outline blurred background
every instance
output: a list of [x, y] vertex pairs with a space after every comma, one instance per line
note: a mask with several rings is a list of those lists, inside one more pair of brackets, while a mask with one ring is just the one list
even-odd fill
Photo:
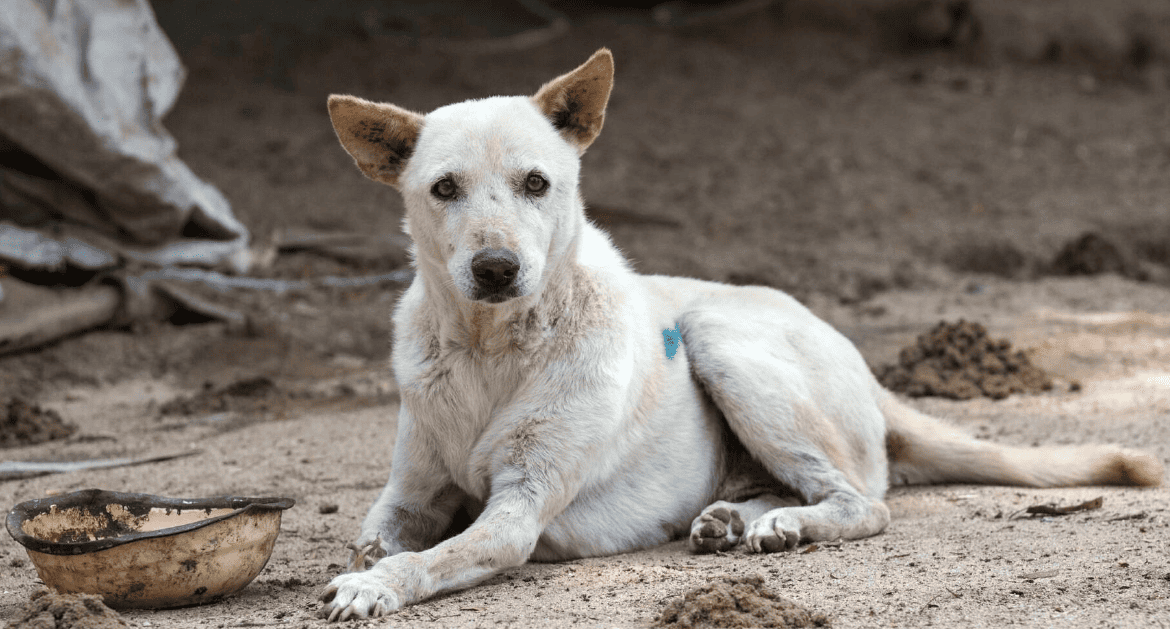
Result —
[[[169, 41], [131, 49], [131, 59], [172, 55], [181, 67], [139, 81], [148, 107], [129, 118], [159, 141], [154, 153], [179, 162], [220, 194], [203, 190], [165, 222], [100, 183], [117, 170], [94, 156], [84, 177], [70, 179], [70, 159], [82, 154], [75, 133], [33, 132], [38, 108], [0, 94], [1, 165], [0, 228], [8, 227], [0, 309], [0, 394], [24, 394], [145, 374], [193, 383], [229, 382], [240, 373], [306, 376], [381, 365], [389, 351], [389, 310], [409, 275], [397, 193], [363, 178], [336, 141], [324, 107], [329, 93], [350, 93], [423, 112], [454, 101], [500, 94], [528, 94], [606, 45], [614, 51], [618, 72], [604, 132], [584, 157], [582, 189], [590, 213], [643, 272], [687, 275], [739, 284], [763, 284], [787, 290], [845, 329], [883, 321], [890, 308], [874, 300], [891, 291], [980, 291], [995, 283], [1026, 296], [1043, 277], [1111, 273], [1133, 286], [1170, 286], [1170, 5], [1157, 0], [741, 0], [651, 3], [537, 1], [490, 2], [157, 0], [133, 6], [129, 31], [101, 26], [128, 3], [18, 3], [40, 11], [50, 32], [90, 53], [65, 65], [100, 68], [123, 49], [97, 46], [103, 33], [122, 45], [150, 34], [152, 20]], [[221, 255], [160, 256], [160, 244], [219, 243]], [[160, 76], [176, 82], [173, 103], [149, 99]], [[29, 194], [28, 176], [52, 181], [70, 193]], [[110, 96], [94, 105], [106, 112], [129, 111]], [[97, 78], [82, 72], [75, 90], [94, 90]], [[68, 204], [91, 206], [85, 221]], [[37, 263], [30, 251], [58, 253]]]

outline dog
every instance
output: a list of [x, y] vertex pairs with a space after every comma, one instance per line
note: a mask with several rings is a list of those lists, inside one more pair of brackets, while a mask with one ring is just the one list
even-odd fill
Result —
[[[1042, 487], [1107, 484], [1156, 486], [1162, 482], [1163, 464], [1149, 454], [1108, 446], [1021, 448], [976, 441], [956, 428], [909, 408], [878, 384], [853, 344], [791, 297], [777, 290], [636, 273], [606, 235], [587, 220], [578, 186], [580, 157], [602, 130], [614, 72], [612, 54], [603, 48], [578, 68], [551, 81], [530, 97], [495, 97], [452, 104], [425, 115], [343, 94], [329, 97], [329, 113], [340, 142], [366, 176], [397, 189], [405, 199], [405, 229], [412, 238], [415, 277], [395, 308], [392, 362], [402, 398], [389, 480], [364, 519], [348, 572], [335, 577], [322, 593], [322, 614], [331, 621], [378, 616], [446, 591], [467, 587], [527, 560], [554, 561], [640, 550], [686, 536], [694, 552], [791, 550], [800, 542], [862, 538], [883, 532], [891, 518], [882, 498], [891, 483], [983, 483]], [[448, 533], [461, 508], [474, 520], [462, 532]]]

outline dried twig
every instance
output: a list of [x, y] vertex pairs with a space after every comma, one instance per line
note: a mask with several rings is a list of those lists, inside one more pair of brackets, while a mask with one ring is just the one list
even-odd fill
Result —
[[[944, 594], [940, 593], [934, 596], [930, 599], [927, 602], [920, 610], [919, 613], [925, 612], [927, 608], [933, 607], [937, 607], [939, 606], [934, 604], [934, 601]], [[949, 588], [943, 588], [954, 598], [961, 598], [961, 596], [953, 591]]]
[[371, 556], [371, 564], [367, 564], [367, 557], [381, 553], [381, 544], [380, 533], [371, 543], [359, 548], [352, 542], [348, 542], [345, 547], [353, 552], [354, 554], [348, 567], [348, 572], [358, 572], [363, 571], [372, 565], [373, 559]]
[[134, 458], [126, 457], [102, 459], [95, 459], [71, 462], [13, 461], [0, 462], [0, 481], [23, 479], [52, 474], [130, 466], [159, 462], [201, 454], [203, 450], [193, 450], [184, 452], [145, 458]]
[[1139, 520], [1146, 519], [1149, 515], [1144, 511], [1139, 512], [1120, 516], [1109, 519], [1107, 522], [1114, 522], [1132, 520]]
[[1024, 512], [1030, 516], [1061, 516], [1083, 511], [1100, 509], [1103, 505], [1103, 495], [1096, 498], [1076, 505], [1059, 507], [1054, 504], [1045, 504], [1029, 506]]

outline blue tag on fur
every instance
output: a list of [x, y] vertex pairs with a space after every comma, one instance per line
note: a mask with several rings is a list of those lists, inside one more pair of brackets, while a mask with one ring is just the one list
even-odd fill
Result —
[[666, 329], [662, 331], [665, 348], [665, 353], [668, 360], [674, 357], [681, 343], [681, 332], [677, 323], [673, 329]]

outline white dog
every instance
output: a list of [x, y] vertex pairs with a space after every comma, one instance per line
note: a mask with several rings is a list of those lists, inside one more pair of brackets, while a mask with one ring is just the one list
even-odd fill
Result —
[[[1155, 457], [1110, 446], [1022, 449], [984, 443], [905, 406], [878, 385], [853, 344], [790, 297], [776, 290], [635, 273], [604, 233], [586, 220], [578, 187], [579, 157], [600, 133], [613, 78], [613, 56], [603, 48], [579, 68], [546, 84], [533, 97], [498, 97], [453, 104], [423, 115], [349, 96], [330, 96], [328, 108], [341, 143], [368, 177], [399, 189], [404, 198], [417, 275], [394, 312], [393, 366], [403, 396], [389, 481], [364, 520], [352, 572], [335, 577], [322, 595], [329, 620], [380, 615], [444, 591], [466, 587], [529, 559], [545, 561], [604, 555], [651, 547], [687, 535], [697, 553], [743, 546], [754, 553], [791, 549], [801, 541], [863, 538], [882, 532], [891, 517], [882, 500], [889, 484], [959, 482], [1044, 486], [1099, 484], [1159, 485], [1164, 471]], [[465, 531], [443, 538], [460, 506], [475, 519]], [[365, 571], [365, 553], [383, 557]]]

